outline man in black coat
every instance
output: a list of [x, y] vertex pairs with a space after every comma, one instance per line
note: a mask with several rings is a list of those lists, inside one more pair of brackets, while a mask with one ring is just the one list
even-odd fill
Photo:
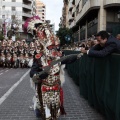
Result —
[[104, 57], [112, 53], [120, 53], [120, 41], [116, 39], [116, 38], [111, 35], [110, 35], [105, 31], [100, 31], [96, 36], [98, 43], [98, 44], [88, 50], [85, 50], [83, 47], [81, 50], [82, 53], [86, 53], [89, 55], [87, 56], [98, 57]]

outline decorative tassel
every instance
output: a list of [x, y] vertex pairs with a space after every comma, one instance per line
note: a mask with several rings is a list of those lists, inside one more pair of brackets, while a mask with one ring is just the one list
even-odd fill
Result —
[[65, 110], [63, 106], [60, 106], [60, 111], [61, 115], [66, 115], [66, 114]]
[[64, 110], [63, 103], [63, 89], [61, 87], [60, 92], [60, 100], [61, 104], [60, 109], [61, 115], [66, 115], [65, 108]]

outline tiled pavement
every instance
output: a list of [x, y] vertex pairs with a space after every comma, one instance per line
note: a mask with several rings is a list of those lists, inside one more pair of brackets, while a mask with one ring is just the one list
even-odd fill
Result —
[[[20, 84], [13, 92], [3, 103], [4, 104], [0, 105], [0, 120], [40, 120], [35, 118], [34, 112], [29, 110], [29, 107], [32, 103], [32, 98], [34, 94], [33, 90], [30, 87], [29, 79], [29, 75], [28, 74]], [[92, 108], [88, 105], [88, 102], [79, 95], [79, 89], [74, 83], [71, 78], [69, 78], [66, 74], [66, 81], [63, 87], [64, 91], [64, 99], [65, 99], [64, 103], [65, 109], [67, 113], [67, 115], [66, 116], [62, 116], [58, 119], [61, 120], [105, 120], [102, 115], [98, 113]]]
[[76, 86], [72, 79], [68, 76], [67, 71], [66, 74], [66, 81], [63, 87], [64, 91], [64, 106], [66, 110], [67, 114], [67, 115], [60, 118], [60, 120], [105, 120], [104, 116], [103, 116], [94, 109], [90, 107], [88, 103], [85, 99], [80, 96], [79, 91], [79, 90], [78, 86]]

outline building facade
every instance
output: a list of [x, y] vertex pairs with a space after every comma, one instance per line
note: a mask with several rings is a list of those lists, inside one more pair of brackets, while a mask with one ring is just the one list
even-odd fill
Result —
[[0, 15], [0, 19], [1, 19], [3, 24], [6, 23], [7, 23], [6, 29], [8, 30], [12, 28], [10, 28], [11, 25], [16, 23], [17, 24], [19, 25], [19, 30], [17, 31], [22, 33], [23, 32], [22, 29], [22, 24], [24, 24], [25, 20], [30, 17], [34, 16], [36, 13], [36, 11], [35, 0], [1, 0], [0, 7], [1, 5]]
[[50, 26], [51, 29], [54, 34], [55, 32], [55, 23], [51, 23]]
[[68, 0], [68, 15], [69, 29], [70, 27], [73, 31], [75, 35], [76, 38], [77, 36], [76, 40], [85, 40], [95, 34], [99, 31], [102, 30], [106, 30], [114, 35], [118, 33], [120, 33], [120, 21], [118, 17], [118, 13], [120, 10], [120, 0]]
[[49, 25], [52, 32], [55, 33], [55, 23], [51, 23], [51, 20], [46, 20], [45, 22]]
[[36, 0], [36, 14], [40, 17], [43, 22], [45, 22], [46, 18], [46, 5], [42, 2], [40, 0]]
[[59, 26], [63, 28], [64, 27], [68, 27], [69, 26], [68, 19], [68, 0], [63, 0], [64, 3], [62, 11], [62, 17], [60, 18], [60, 22]]

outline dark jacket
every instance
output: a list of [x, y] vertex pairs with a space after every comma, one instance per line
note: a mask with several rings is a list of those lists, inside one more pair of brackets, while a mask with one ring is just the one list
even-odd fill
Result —
[[104, 57], [112, 53], [120, 53], [120, 41], [115, 38], [112, 36], [110, 36], [105, 44], [105, 46], [103, 47], [99, 45], [101, 44], [96, 45], [89, 50], [88, 55], [94, 57]]

